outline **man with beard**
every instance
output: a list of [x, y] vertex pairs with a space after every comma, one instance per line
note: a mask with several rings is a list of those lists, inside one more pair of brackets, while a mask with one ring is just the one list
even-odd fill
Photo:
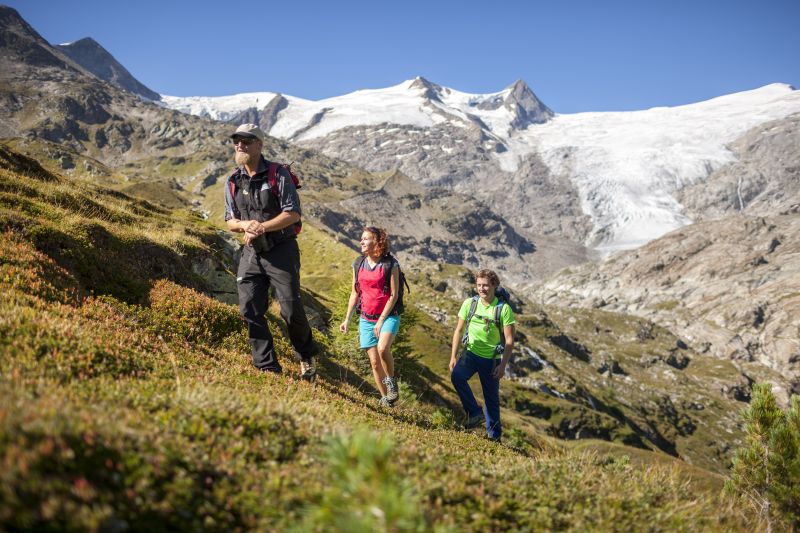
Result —
[[313, 359], [318, 350], [301, 301], [300, 288], [300, 257], [295, 228], [301, 218], [300, 200], [293, 180], [285, 168], [269, 162], [261, 154], [265, 133], [255, 124], [241, 124], [232, 135], [237, 167], [225, 182], [225, 220], [230, 231], [244, 233], [244, 246], [237, 273], [237, 281], [240, 311], [247, 325], [253, 363], [260, 370], [278, 373], [282, 371], [276, 354], [272, 335], [265, 319], [270, 285], [280, 305], [281, 315], [287, 324], [290, 340], [296, 355], [300, 360], [301, 376], [304, 380], [312, 381], [316, 374]]

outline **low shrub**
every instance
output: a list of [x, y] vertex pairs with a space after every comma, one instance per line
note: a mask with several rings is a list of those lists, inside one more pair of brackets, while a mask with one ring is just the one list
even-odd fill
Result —
[[99, 301], [89, 298], [79, 307], [62, 304], [53, 304], [45, 308], [27, 307], [18, 307], [6, 302], [0, 305], [0, 330], [6, 350], [2, 366], [12, 365], [30, 375], [46, 376], [65, 382], [74, 379], [87, 379], [100, 376], [127, 377], [141, 377], [152, 370], [160, 349], [149, 336], [140, 331], [128, 328], [120, 318], [111, 308]]
[[31, 298], [39, 298], [48, 302], [76, 303], [80, 292], [78, 283], [70, 273], [58, 265], [48, 256], [38, 251], [34, 247], [12, 231], [7, 231], [0, 236], [0, 286], [5, 294], [16, 293], [16, 297], [30, 301]]
[[430, 527], [420, 510], [417, 498], [409, 483], [401, 476], [395, 458], [396, 446], [387, 435], [377, 435], [361, 428], [352, 433], [333, 436], [327, 440], [323, 455], [327, 471], [327, 486], [318, 503], [309, 506], [306, 511], [304, 524], [297, 530], [365, 532], [382, 531], [428, 531]]
[[157, 403], [168, 408], [152, 412], [153, 419], [167, 431], [173, 432], [202, 447], [209, 456], [218, 458], [234, 456], [254, 467], [258, 467], [267, 462], [285, 462], [294, 457], [298, 450], [306, 441], [300, 432], [293, 417], [286, 413], [270, 410], [255, 398], [245, 395], [232, 397], [221, 390], [210, 388], [196, 388], [175, 397], [171, 396], [156, 399]]
[[457, 426], [456, 420], [452, 410], [439, 407], [431, 415], [430, 420], [431, 426], [435, 429], [455, 429]]
[[202, 345], [219, 346], [230, 336], [242, 330], [243, 324], [237, 308], [212, 299], [191, 289], [176, 284], [167, 280], [157, 280], [149, 293], [150, 312], [147, 318], [156, 333]]
[[6, 411], [0, 418], [0, 480], [0, 530], [185, 530], [242, 528], [246, 526], [242, 513], [231, 502], [236, 489], [228, 474], [218, 470], [178, 441], [152, 434], [124, 431], [112, 421], [95, 413], [69, 411], [62, 413], [53, 407], [44, 412], [40, 411], [34, 416], [15, 416]]

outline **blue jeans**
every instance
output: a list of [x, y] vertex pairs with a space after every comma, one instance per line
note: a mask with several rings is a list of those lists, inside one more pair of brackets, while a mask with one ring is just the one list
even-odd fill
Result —
[[[451, 374], [451, 380], [459, 396], [468, 417], [473, 417], [483, 413], [486, 421], [486, 428], [489, 438], [500, 439], [502, 428], [500, 421], [499, 379], [494, 378], [491, 374], [496, 365], [494, 360], [480, 357], [466, 350], [459, 359]], [[483, 391], [485, 407], [484, 411], [479, 406], [469, 385], [468, 381], [477, 371]]]

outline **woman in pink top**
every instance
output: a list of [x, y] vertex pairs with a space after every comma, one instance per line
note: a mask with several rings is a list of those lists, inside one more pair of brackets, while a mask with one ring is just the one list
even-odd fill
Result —
[[394, 375], [394, 363], [390, 348], [399, 330], [400, 317], [395, 308], [399, 292], [399, 263], [389, 252], [389, 243], [386, 231], [382, 228], [368, 227], [362, 231], [360, 243], [362, 255], [353, 262], [353, 280], [346, 317], [339, 328], [341, 333], [347, 333], [349, 323], [358, 302], [360, 308], [359, 325], [360, 346], [367, 351], [378, 390], [382, 396], [380, 401], [382, 405], [391, 406], [398, 398], [397, 384]]

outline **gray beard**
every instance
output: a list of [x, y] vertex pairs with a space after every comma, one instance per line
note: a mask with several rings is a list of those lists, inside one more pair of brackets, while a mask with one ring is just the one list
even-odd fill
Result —
[[238, 166], [248, 165], [249, 166], [254, 166], [258, 163], [259, 155], [261, 154], [252, 155], [247, 153], [241, 152], [235, 152], [235, 161]]

